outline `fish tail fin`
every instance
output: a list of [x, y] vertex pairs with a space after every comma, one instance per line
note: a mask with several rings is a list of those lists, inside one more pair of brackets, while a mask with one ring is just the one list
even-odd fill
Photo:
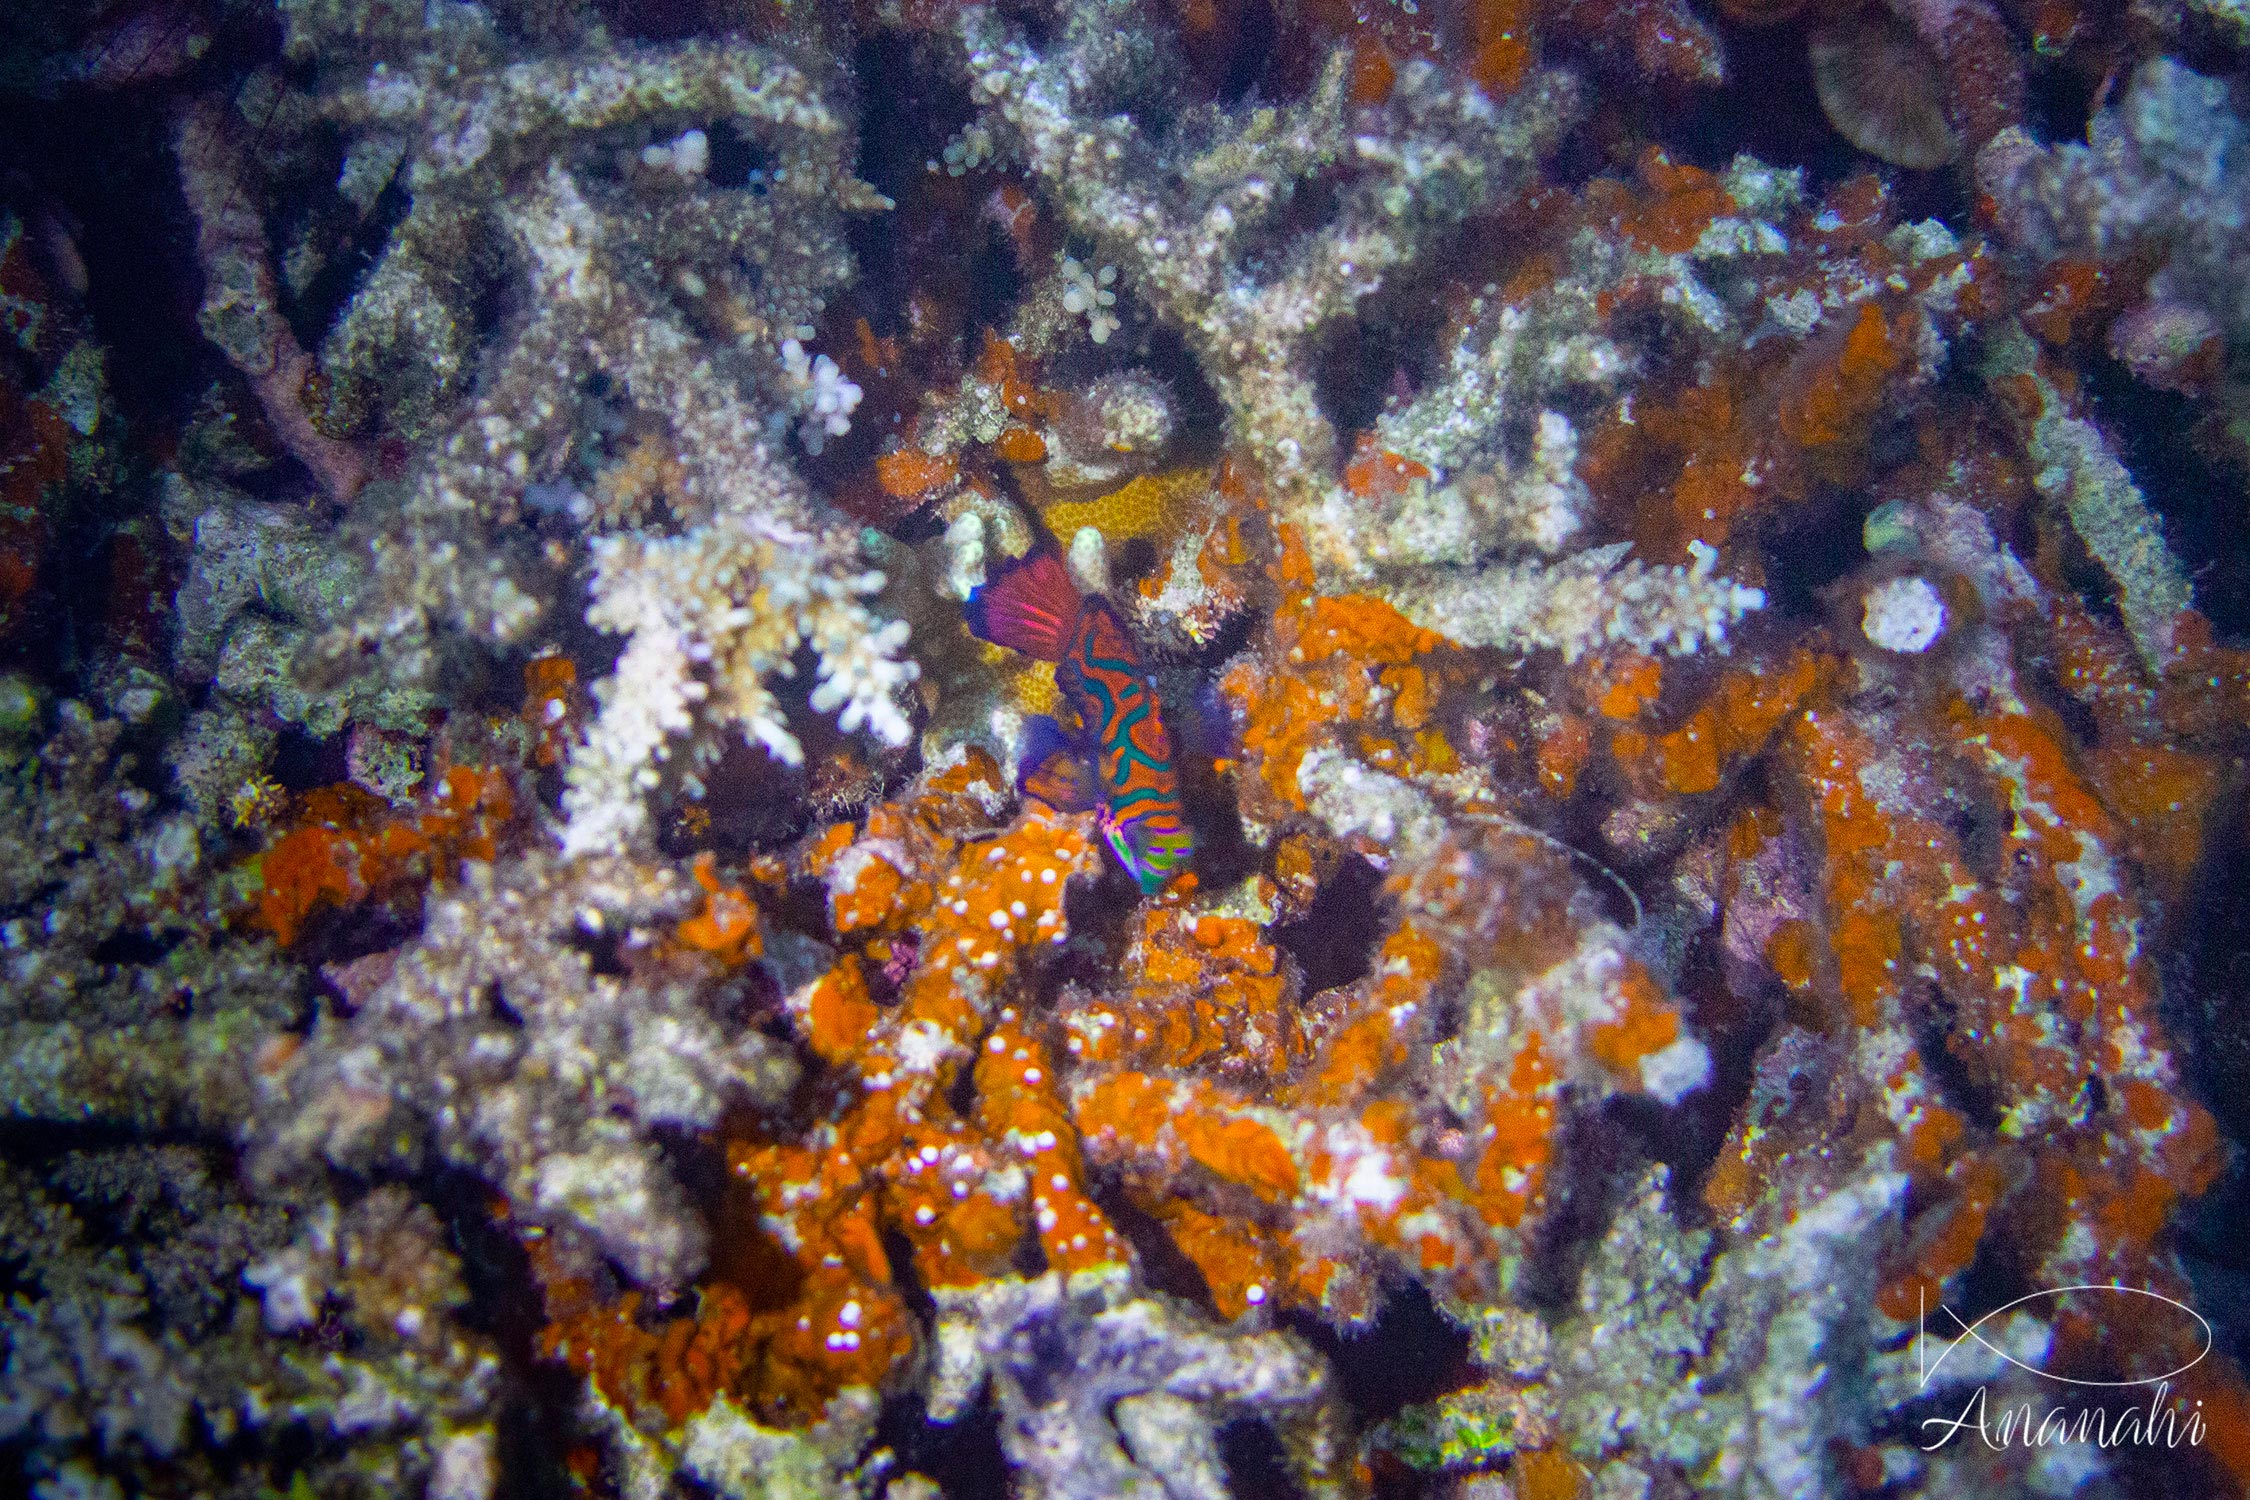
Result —
[[1050, 549], [1041, 548], [1001, 567], [972, 593], [965, 610], [969, 629], [979, 638], [1041, 660], [1060, 662], [1067, 653], [1081, 607], [1080, 595], [1061, 558]]

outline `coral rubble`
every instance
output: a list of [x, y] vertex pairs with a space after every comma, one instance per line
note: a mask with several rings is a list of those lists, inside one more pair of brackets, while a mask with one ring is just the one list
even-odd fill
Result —
[[[1191, 1500], [2250, 1495], [2250, 1264], [2241, 1247], [2250, 1051], [2237, 871], [2250, 837], [2250, 557], [2230, 535], [2250, 472], [2250, 26], [2223, 2], [1528, 0], [31, 0], [1, 21], [0, 403], [0, 1468], [32, 1495]], [[1162, 762], [1193, 859], [1138, 861], [1082, 760]], [[1115, 629], [1058, 668], [979, 635], [1074, 589]]]

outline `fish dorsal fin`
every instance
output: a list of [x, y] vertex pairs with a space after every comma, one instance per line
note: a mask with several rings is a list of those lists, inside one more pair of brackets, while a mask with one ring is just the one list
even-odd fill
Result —
[[1044, 547], [1003, 566], [972, 593], [965, 610], [970, 630], [979, 638], [1041, 660], [1059, 662], [1065, 657], [1082, 608], [1079, 593], [1060, 556]]

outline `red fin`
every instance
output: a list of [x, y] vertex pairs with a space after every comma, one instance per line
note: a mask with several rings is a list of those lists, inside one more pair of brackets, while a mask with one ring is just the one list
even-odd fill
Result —
[[965, 608], [969, 627], [979, 638], [1042, 660], [1058, 662], [1066, 655], [1081, 607], [1079, 594], [1059, 555], [1042, 548], [1003, 566], [973, 593]]

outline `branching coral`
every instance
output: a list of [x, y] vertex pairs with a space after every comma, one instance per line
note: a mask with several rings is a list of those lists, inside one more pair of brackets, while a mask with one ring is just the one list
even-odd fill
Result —
[[[365, 46], [405, 45], [409, 54], [283, 112], [333, 122], [353, 138], [343, 189], [370, 196], [395, 175], [411, 186], [413, 206], [323, 351], [332, 381], [378, 379], [367, 360], [407, 358], [432, 383], [394, 418], [408, 431], [445, 420], [401, 493], [363, 499], [352, 521], [373, 552], [372, 578], [349, 619], [323, 646], [330, 676], [378, 646], [406, 680], [434, 675], [433, 626], [503, 646], [523, 641], [544, 613], [553, 574], [535, 553], [504, 538], [527, 504], [598, 525], [590, 543], [594, 624], [630, 638], [583, 748], [572, 757], [571, 849], [614, 852], [644, 833], [643, 799], [672, 738], [698, 722], [735, 726], [785, 760], [801, 753], [765, 680], [789, 672], [795, 649], [809, 643], [821, 668], [814, 704], [895, 743], [908, 729], [892, 694], [915, 670], [897, 657], [905, 633], [862, 602], [883, 580], [856, 562], [856, 537], [820, 506], [779, 455], [789, 411], [822, 395], [791, 375], [785, 353], [850, 263], [839, 238], [843, 214], [883, 205], [848, 169], [849, 119], [810, 74], [765, 48], [692, 44], [625, 54], [515, 56], [480, 9], [464, 6], [452, 23], [470, 33], [457, 53], [376, 29]], [[600, 467], [596, 388], [607, 385], [678, 454], [683, 479], [667, 494], [673, 530], [621, 530], [592, 502], [567, 498]], [[668, 165], [596, 181], [571, 161], [574, 150], [719, 120], [771, 152], [756, 181], [725, 186]], [[464, 383], [462, 265], [495, 255], [523, 268], [525, 313], [458, 413], [444, 400]], [[321, 11], [296, 13], [290, 45], [325, 55], [344, 22]], [[524, 192], [493, 198], [501, 181], [524, 182]], [[732, 342], [699, 335], [690, 315]]]
[[[0, 799], [0, 938], [7, 952], [0, 966], [0, 1092], [12, 1118], [64, 1122], [103, 1120], [148, 1130], [195, 1125], [227, 1132], [246, 1110], [254, 1087], [248, 1064], [260, 1039], [296, 1014], [303, 982], [265, 950], [230, 938], [223, 930], [227, 896], [209, 884], [202, 835], [186, 814], [159, 815], [152, 796], [131, 781], [117, 745], [125, 727], [73, 701], [62, 704], [53, 736], [42, 746], [10, 745]], [[112, 953], [144, 944], [158, 955], [146, 963], [119, 963]]]
[[[1326, 337], [1447, 231], [1521, 182], [1576, 113], [1578, 93], [1567, 75], [1541, 72], [1501, 102], [1427, 64], [1409, 64], [1385, 102], [1386, 130], [1354, 130], [1349, 110], [1347, 55], [1333, 55], [1306, 99], [1292, 106], [1182, 119], [1162, 147], [1104, 104], [1129, 100], [1151, 77], [1148, 64], [1161, 44], [1127, 5], [1076, 9], [1054, 46], [1038, 51], [986, 6], [964, 6], [957, 23], [971, 85], [997, 138], [1008, 141], [1052, 196], [1065, 222], [1119, 268], [1126, 290], [1182, 331], [1230, 413], [1237, 438], [1263, 456], [1291, 514], [1332, 510], [1337, 441], [1307, 368]], [[1260, 243], [1313, 183], [1335, 187], [1324, 221], [1300, 232], [1279, 252]], [[1349, 576], [1362, 562], [1319, 526], [1308, 526], [1317, 564]]]
[[358, 16], [352, 7], [285, 6], [288, 53], [320, 63], [325, 87], [268, 105], [285, 131], [322, 124], [341, 130], [350, 144], [336, 187], [361, 215], [395, 181], [411, 190], [410, 206], [321, 350], [329, 378], [346, 383], [340, 402], [403, 401], [402, 426], [420, 437], [467, 383], [474, 369], [472, 297], [493, 276], [505, 189], [604, 142], [640, 153], [643, 142], [718, 123], [742, 132], [774, 153], [757, 182], [722, 186], [706, 176], [709, 154], [669, 156], [613, 185], [622, 196], [607, 207], [625, 224], [638, 219], [636, 245], [656, 253], [659, 276], [710, 265], [698, 296], [738, 299], [777, 362], [781, 341], [819, 312], [821, 293], [850, 274], [837, 212], [877, 206], [846, 169], [849, 122], [817, 74], [771, 50], [733, 42], [621, 47], [590, 34], [575, 52], [526, 47], [479, 5], [453, 7], [434, 26], [409, 6], [381, 4]]
[[[134, 68], [65, 50], [0, 75], [179, 96], [144, 146], [209, 348], [179, 391], [119, 380], [55, 289], [107, 275], [29, 185], [0, 192], [0, 1027], [3, 1455], [46, 1494], [296, 1491], [931, 1498], [977, 1463], [1046, 1500], [1395, 1493], [1402, 1463], [1462, 1500], [2223, 1493], [2250, 1473], [2228, 1247], [2189, 1208], [2239, 1188], [2240, 1005], [2221, 992], [2250, 698], [2235, 558], [2216, 550], [2202, 479], [2240, 456], [2239, 99], [2151, 46], [2227, 43], [2151, 2], [2124, 31], [2067, 0], [1820, 8], [1810, 78], [1763, 77], [1679, 0], [816, 6], [228, 0], [227, 17], [150, 0], [101, 23], [204, 38]], [[1132, 649], [1056, 665], [986, 647], [997, 564], [1039, 546], [1109, 604]], [[1160, 757], [1196, 850], [1150, 891], [1118, 867], [1072, 763], [1100, 750]], [[2200, 1424], [2188, 1451], [1927, 1444], [1927, 1419], [1971, 1395], [2066, 1424], [2153, 1380], [2147, 1419]], [[1820, 109], [1855, 143], [1933, 170], [1968, 152], [1982, 198], [1787, 136]], [[1163, 737], [1065, 719], [1124, 673]], [[1914, 1331], [1938, 1315], [1996, 1315], [1931, 1378]], [[2041, 146], [2022, 119], [2032, 75], [2042, 127], [2090, 93], [2087, 146]], [[73, 627], [51, 650], [23, 628], [50, 597]]]
[[[658, 923], [688, 915], [689, 895], [675, 872], [615, 860], [569, 866], [534, 851], [495, 865], [468, 863], [459, 888], [430, 897], [420, 938], [401, 952], [360, 959], [334, 974], [353, 1002], [351, 1020], [329, 1018], [275, 1064], [267, 1085], [287, 1107], [267, 1107], [274, 1126], [259, 1155], [268, 1176], [320, 1159], [360, 1167], [412, 1155], [420, 1138], [445, 1155], [490, 1172], [522, 1219], [567, 1234], [566, 1244], [612, 1255], [641, 1281], [672, 1285], [701, 1266], [706, 1239], [652, 1139], [658, 1128], [708, 1129], [730, 1105], [771, 1098], [789, 1085], [790, 1069], [757, 1034], [728, 1036], [720, 1025], [705, 959], [659, 944]], [[616, 943], [632, 964], [623, 975], [596, 973], [585, 946]]]
[[[215, 1493], [232, 1493], [226, 1449], [276, 1458], [300, 1483], [326, 1493], [375, 1496], [420, 1483], [449, 1500], [480, 1500], [492, 1492], [498, 1469], [493, 1414], [500, 1368], [491, 1347], [454, 1320], [466, 1294], [436, 1218], [396, 1187], [379, 1189], [345, 1209], [330, 1201], [244, 1203], [209, 1159], [182, 1146], [69, 1152], [40, 1174], [10, 1164], [0, 1182], [0, 1244], [20, 1270], [0, 1327], [5, 1361], [0, 1433], [29, 1444], [42, 1493], [120, 1494], [186, 1481]], [[352, 1349], [324, 1349], [308, 1335], [317, 1322], [350, 1334]]]
[[1002, 1450], [1016, 1466], [1025, 1493], [1047, 1500], [1128, 1496], [1138, 1500], [1216, 1500], [1229, 1494], [1217, 1429], [1245, 1417], [1260, 1417], [1273, 1428], [1293, 1481], [1312, 1500], [1357, 1493], [1354, 1463], [1325, 1365], [1307, 1345], [1289, 1333], [1224, 1331], [1163, 1298], [1130, 1294], [1128, 1277], [1099, 1273], [1069, 1278], [1052, 1272], [1033, 1281], [999, 1277], [947, 1299], [939, 1311], [939, 1362], [931, 1411], [942, 1420], [954, 1415], [988, 1378], [1000, 1413]]

